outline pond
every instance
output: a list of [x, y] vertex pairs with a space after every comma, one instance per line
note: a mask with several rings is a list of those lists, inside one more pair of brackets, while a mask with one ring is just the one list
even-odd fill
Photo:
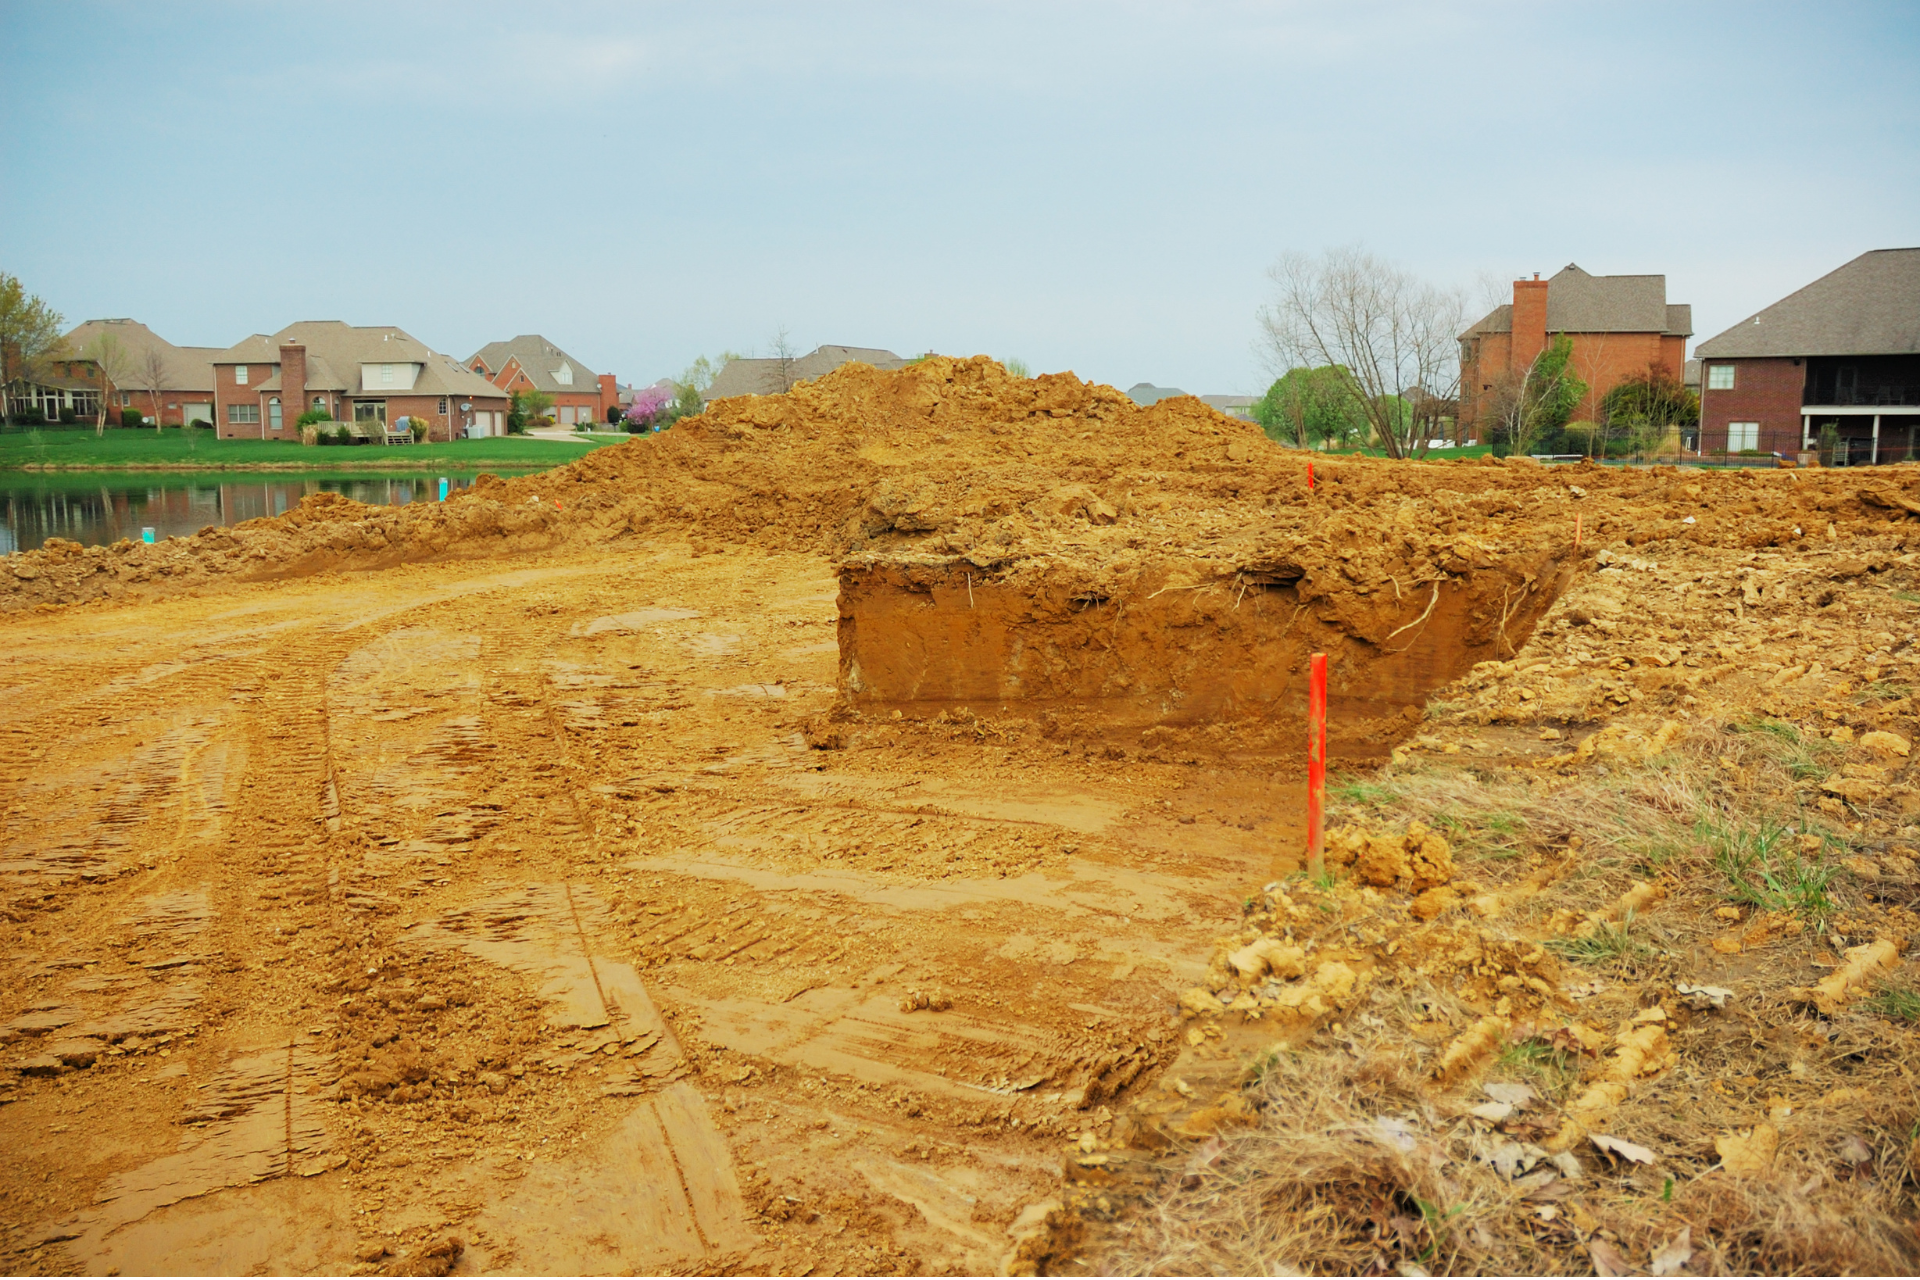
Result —
[[[192, 534], [209, 525], [225, 526], [290, 510], [309, 494], [331, 491], [370, 505], [394, 505], [438, 499], [443, 480], [450, 494], [469, 487], [477, 473], [404, 472], [399, 474], [194, 472], [144, 473], [0, 471], [0, 553], [39, 548], [47, 537], [56, 536], [87, 545], [108, 545], [124, 537], [138, 541], [150, 527], [155, 539]], [[538, 469], [485, 468], [494, 475], [529, 474]]]

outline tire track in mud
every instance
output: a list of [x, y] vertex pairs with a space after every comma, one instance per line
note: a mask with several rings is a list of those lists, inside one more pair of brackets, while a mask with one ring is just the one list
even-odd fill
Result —
[[[345, 1270], [362, 1247], [389, 1248], [383, 1269], [433, 1265], [461, 1237], [465, 1269], [993, 1269], [1004, 1224], [1058, 1184], [1059, 1134], [1093, 1123], [1163, 1057], [1169, 968], [1203, 952], [1185, 922], [1241, 864], [1143, 846], [1125, 781], [1031, 752], [913, 737], [881, 751], [810, 752], [798, 724], [830, 703], [833, 654], [795, 626], [830, 625], [831, 593], [794, 593], [791, 564], [582, 571], [401, 601], [412, 582], [370, 583], [362, 596], [299, 595], [267, 652], [210, 634], [207, 663], [134, 646], [116, 671], [88, 663], [99, 715], [139, 697], [147, 712], [218, 704], [246, 770], [217, 829], [139, 876], [170, 889], [208, 886], [199, 1034], [189, 1076], [170, 1081], [140, 1142], [102, 1174], [61, 1173], [87, 1192], [160, 1158], [182, 1129], [208, 1160], [233, 1142], [216, 1125], [267, 1123], [252, 1111], [204, 1121], [187, 1100], [236, 1064], [270, 1052], [274, 1087], [247, 1096], [271, 1112], [271, 1177], [252, 1181], [244, 1158], [216, 1160], [226, 1182], [109, 1231], [97, 1258], [129, 1270], [190, 1257], [206, 1270]], [[213, 1241], [237, 1213], [250, 1223], [244, 1243]], [[139, 849], [168, 847], [149, 819]], [[80, 899], [119, 891], [75, 880]], [[158, 801], [178, 828], [178, 794]]]

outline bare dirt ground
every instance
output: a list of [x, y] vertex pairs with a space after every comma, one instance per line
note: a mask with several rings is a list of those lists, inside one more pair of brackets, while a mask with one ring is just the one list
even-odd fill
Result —
[[[0, 704], [0, 975], [0, 1246], [16, 1271], [1524, 1272], [1914, 1271], [1920, 1153], [1915, 936], [1920, 549], [1915, 473], [1716, 475], [1504, 464], [1326, 464], [1309, 493], [1301, 459], [1189, 400], [1141, 409], [1068, 377], [1012, 380], [990, 362], [934, 360], [891, 375], [851, 369], [777, 397], [725, 401], [672, 433], [416, 510], [314, 500], [288, 516], [161, 544], [10, 556], [0, 593], [9, 656]], [[1329, 879], [1299, 872], [1301, 661], [1315, 649], [1332, 655], [1338, 781]]]
[[834, 582], [819, 559], [663, 549], [303, 582], [9, 627], [6, 1013], [14, 1032], [3, 1194], [11, 1269], [145, 1272], [416, 1269], [451, 1235], [463, 1243], [459, 1270], [994, 1271], [1019, 1209], [1058, 1190], [1062, 1136], [1166, 1053], [1172, 991], [1196, 979], [1220, 908], [1268, 879], [1292, 809], [1256, 777], [950, 741], [941, 730], [884, 733], [865, 750], [809, 751], [799, 726], [835, 696]]

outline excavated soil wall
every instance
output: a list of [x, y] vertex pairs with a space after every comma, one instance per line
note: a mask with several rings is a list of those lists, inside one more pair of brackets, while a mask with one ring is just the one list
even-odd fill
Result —
[[[1368, 588], [1304, 599], [1296, 582], [1250, 582], [1244, 575], [1195, 587], [1167, 587], [1135, 598], [1088, 593], [1059, 583], [991, 581], [962, 566], [848, 565], [840, 573], [838, 640], [841, 696], [856, 710], [924, 717], [960, 712], [1038, 720], [1047, 731], [1155, 746], [1194, 738], [1193, 730], [1212, 727], [1211, 742], [1234, 749], [1296, 752], [1304, 741], [1307, 659], [1314, 651], [1329, 653], [1330, 751], [1351, 760], [1382, 756], [1410, 733], [1428, 694], [1484, 661], [1512, 656], [1573, 575], [1572, 556], [1541, 553], [1382, 598]], [[1371, 640], [1345, 625], [1358, 604], [1369, 614]]]

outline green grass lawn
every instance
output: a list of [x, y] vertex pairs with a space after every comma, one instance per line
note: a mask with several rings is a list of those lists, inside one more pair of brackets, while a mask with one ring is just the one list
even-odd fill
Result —
[[507, 437], [394, 447], [375, 445], [308, 447], [294, 442], [218, 439], [212, 430], [169, 427], [164, 430], [111, 428], [101, 437], [91, 429], [29, 429], [0, 432], [0, 470], [16, 470], [24, 467], [145, 469], [187, 467], [215, 470], [256, 466], [309, 468], [334, 472], [405, 467], [468, 470], [486, 466], [539, 467], [560, 465], [589, 451], [626, 439], [600, 435], [590, 439], [562, 441]]
[[[1456, 459], [1472, 459], [1481, 457], [1491, 452], [1491, 445], [1481, 445], [1429, 449], [1423, 456], [1421, 460], [1434, 461]], [[1385, 451], [1377, 447], [1335, 451], [1331, 456], [1353, 456], [1386, 457]]]

